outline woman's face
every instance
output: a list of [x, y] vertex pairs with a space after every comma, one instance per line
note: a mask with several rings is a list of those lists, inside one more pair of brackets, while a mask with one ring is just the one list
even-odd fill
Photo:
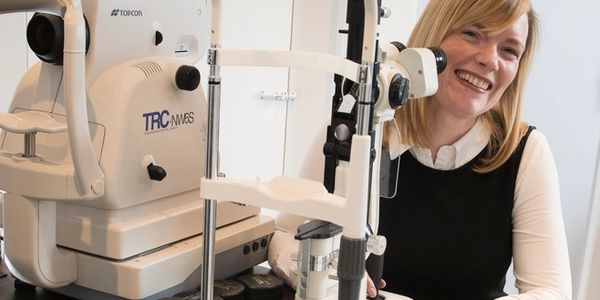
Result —
[[448, 113], [455, 117], [462, 118], [475, 118], [492, 108], [515, 77], [519, 67], [520, 58], [524, 51], [528, 32], [528, 22], [527, 15], [523, 15], [510, 26], [501, 32], [490, 33], [485, 31], [486, 23], [476, 24], [459, 30], [451, 34], [443, 40], [440, 46], [447, 54], [447, 68], [438, 76], [439, 84], [438, 92], [427, 101], [437, 112]]

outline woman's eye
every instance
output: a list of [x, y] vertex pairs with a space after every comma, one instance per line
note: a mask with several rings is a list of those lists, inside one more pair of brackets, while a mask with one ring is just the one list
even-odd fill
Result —
[[462, 34], [470, 38], [471, 38], [475, 39], [479, 37], [478, 33], [474, 31], [470, 30], [465, 30], [461, 32], [463, 33]]
[[509, 54], [513, 56], [518, 58], [520, 56], [518, 51], [516, 49], [512, 48], [508, 47], [510, 48], [504, 48], [504, 51]]

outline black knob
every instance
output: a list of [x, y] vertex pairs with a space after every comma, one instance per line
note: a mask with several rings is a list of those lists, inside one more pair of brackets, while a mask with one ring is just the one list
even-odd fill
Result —
[[178, 68], [176, 73], [176, 77], [175, 79], [177, 87], [182, 90], [193, 91], [199, 86], [201, 77], [198, 69], [193, 66], [183, 65]]
[[439, 74], [443, 72], [447, 64], [447, 57], [445, 53], [441, 48], [435, 47], [431, 47], [427, 49], [431, 50], [435, 57], [436, 64], [437, 68], [437, 73]]
[[155, 45], [157, 46], [163, 42], [163, 36], [161, 32], [157, 31], [155, 33]]
[[153, 164], [155, 163], [150, 163], [147, 167], [148, 172], [151, 180], [162, 181], [167, 175], [166, 171], [162, 167], [155, 165]]
[[401, 75], [400, 73], [395, 74], [390, 83], [389, 93], [388, 98], [389, 96], [389, 104], [392, 109], [396, 109], [405, 104], [408, 99], [409, 93], [409, 80]]

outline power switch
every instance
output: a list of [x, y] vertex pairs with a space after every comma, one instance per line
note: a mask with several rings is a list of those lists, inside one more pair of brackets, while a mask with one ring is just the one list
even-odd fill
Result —
[[147, 167], [148, 172], [151, 180], [160, 181], [162, 181], [167, 175], [165, 169], [152, 163], [150, 163]]

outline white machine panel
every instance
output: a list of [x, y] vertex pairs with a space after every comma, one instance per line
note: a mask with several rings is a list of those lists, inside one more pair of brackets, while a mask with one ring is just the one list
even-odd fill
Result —
[[[181, 59], [185, 63], [192, 64], [205, 55], [210, 28], [210, 1], [176, 0], [170, 0], [166, 6], [159, 1], [136, 0], [120, 1], [94, 0], [83, 1], [85, 17], [90, 25], [90, 50], [87, 55], [88, 83], [92, 83], [109, 68], [118, 64], [144, 57], [162, 56]], [[162, 37], [162, 42], [156, 45], [157, 31]]]

